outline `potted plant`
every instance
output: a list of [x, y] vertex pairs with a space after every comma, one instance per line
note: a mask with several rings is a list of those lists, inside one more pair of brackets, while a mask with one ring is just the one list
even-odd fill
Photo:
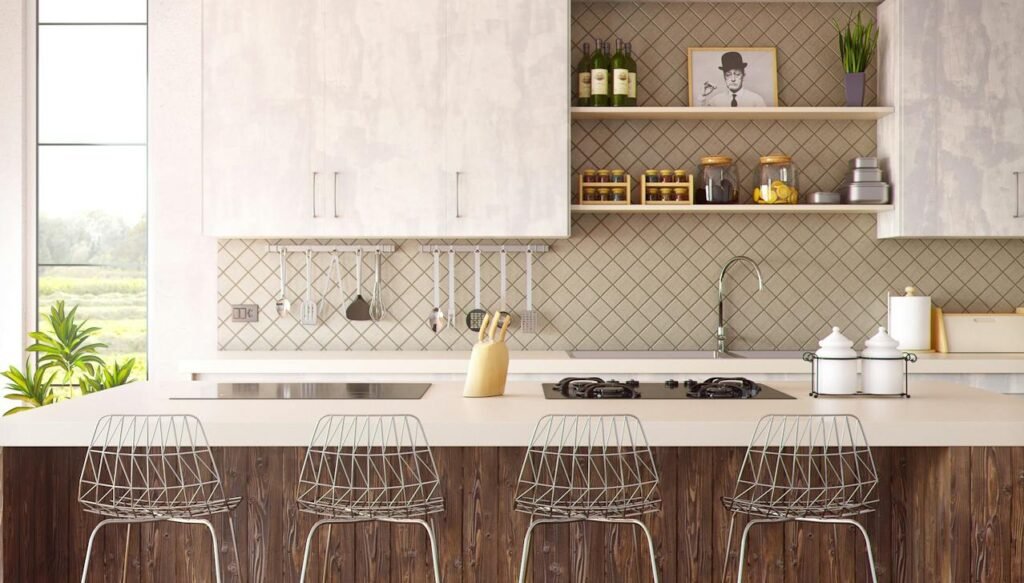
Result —
[[839, 50], [840, 57], [845, 71], [845, 94], [847, 106], [859, 107], [863, 105], [865, 84], [865, 71], [877, 48], [878, 38], [878, 29], [873, 21], [863, 22], [859, 10], [855, 20], [849, 21], [844, 29], [835, 20], [833, 24], [838, 34]]

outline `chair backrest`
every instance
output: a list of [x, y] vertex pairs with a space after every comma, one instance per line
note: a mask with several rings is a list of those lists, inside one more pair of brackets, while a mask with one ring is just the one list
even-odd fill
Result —
[[583, 512], [591, 509], [613, 514], [618, 509], [628, 513], [639, 506], [658, 502], [658, 474], [650, 447], [639, 419], [632, 415], [582, 416], [549, 415], [540, 419], [532, 436], [520, 474], [516, 499], [517, 504]]
[[870, 506], [877, 502], [877, 471], [860, 419], [851, 415], [819, 415], [787, 416], [771, 415], [762, 418], [755, 429], [741, 467], [734, 492], [734, 499], [755, 503], [760, 507], [791, 514], [813, 509], [824, 514], [842, 514], [852, 508]]
[[193, 415], [109, 415], [101, 418], [98, 422], [82, 468], [79, 487], [79, 501], [88, 507], [113, 509], [123, 513], [138, 510], [209, 507], [209, 502], [225, 499], [221, 479], [200, 420]]
[[436, 465], [420, 420], [412, 415], [330, 415], [319, 419], [301, 468], [297, 501], [336, 508], [348, 508], [354, 513], [372, 514], [377, 510], [422, 508], [439, 499], [440, 485]]

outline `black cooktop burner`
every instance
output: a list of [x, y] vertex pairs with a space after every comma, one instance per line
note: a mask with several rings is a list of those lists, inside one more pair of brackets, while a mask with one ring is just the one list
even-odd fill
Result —
[[662, 382], [641, 383], [635, 380], [622, 381], [605, 379], [598, 377], [567, 377], [556, 383], [543, 385], [545, 398], [550, 399], [792, 399], [795, 398], [770, 387], [741, 377], [713, 377], [703, 381], [689, 380], [681, 382], [671, 379]]
[[761, 385], [742, 377], [712, 377], [702, 382], [690, 380], [684, 382], [688, 398], [703, 399], [748, 399], [756, 397], [761, 391]]

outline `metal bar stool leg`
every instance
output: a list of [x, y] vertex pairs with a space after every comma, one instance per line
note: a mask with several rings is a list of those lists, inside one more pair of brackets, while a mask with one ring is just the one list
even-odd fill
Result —
[[550, 521], [540, 520], [531, 520], [524, 538], [523, 551], [518, 582], [521, 583], [526, 583], [526, 575], [530, 557], [530, 552], [532, 545], [532, 538], [534, 529], [541, 524]]
[[722, 583], [726, 582], [730, 558], [732, 538], [733, 538], [736, 519], [736, 513], [733, 512], [730, 519], [729, 528], [727, 539], [727, 544], [724, 555], [722, 571]]
[[647, 540], [654, 583], [660, 583], [661, 579], [657, 563], [655, 548], [652, 534], [646, 524], [637, 518], [626, 521], [638, 525], [645, 535]]
[[86, 583], [89, 569], [89, 565], [95, 538], [101, 528], [107, 525], [112, 524], [122, 523], [123, 521], [112, 519], [106, 519], [99, 522], [92, 531], [88, 540], [81, 581], [82, 583]]
[[313, 539], [316, 532], [321, 526], [331, 523], [332, 521], [328, 519], [324, 519], [317, 522], [312, 526], [307, 536], [300, 575], [300, 583], [305, 583], [306, 579], [309, 557]]
[[239, 580], [242, 580], [240, 557], [239, 554], [235, 529], [234, 522], [232, 515], [229, 512], [228, 516], [229, 528], [231, 536], [236, 568], [238, 572], [238, 576]]
[[128, 556], [130, 545], [131, 534], [132, 528], [132, 524], [128, 522], [126, 530], [126, 540], [122, 564], [122, 583], [127, 583], [127, 574]]
[[856, 526], [864, 538], [867, 552], [871, 575], [873, 583], [878, 583], [875, 561], [874, 560], [872, 548], [872, 542], [868, 533], [862, 524], [858, 521], [850, 519], [841, 522], [847, 522]]
[[398, 518], [381, 518], [382, 521], [396, 523], [420, 525], [426, 530], [430, 545], [434, 576], [435, 583], [441, 583], [440, 570], [440, 560], [436, 534], [431, 523], [424, 519]]
[[747, 547], [748, 537], [750, 531], [753, 526], [759, 524], [780, 522], [779, 520], [763, 519], [753, 519], [748, 522], [743, 531], [741, 537], [739, 554], [738, 559], [738, 566], [736, 583], [742, 583], [743, 573], [745, 562], [745, 555]]

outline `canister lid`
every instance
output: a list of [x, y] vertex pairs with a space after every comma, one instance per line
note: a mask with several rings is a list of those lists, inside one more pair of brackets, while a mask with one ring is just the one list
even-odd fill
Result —
[[792, 162], [791, 156], [784, 155], [778, 154], [772, 154], [774, 155], [761, 156], [759, 160], [760, 160], [760, 164], [788, 164]]
[[877, 333], [865, 342], [864, 356], [879, 358], [900, 357], [903, 353], [898, 350], [899, 342], [890, 336], [884, 327], [879, 327]]
[[819, 341], [819, 349], [816, 354], [821, 357], [832, 358], [849, 358], [856, 357], [856, 353], [852, 348], [853, 342], [844, 336], [839, 327], [833, 327], [831, 333], [825, 338]]
[[733, 162], [732, 158], [727, 156], [706, 156], [702, 157], [700, 161], [702, 165], [727, 165]]

